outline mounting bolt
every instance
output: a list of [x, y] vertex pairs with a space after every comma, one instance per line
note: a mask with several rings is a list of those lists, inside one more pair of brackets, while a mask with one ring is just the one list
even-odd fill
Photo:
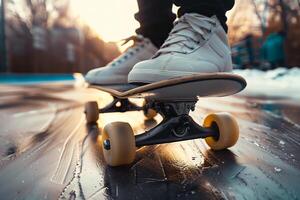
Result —
[[167, 104], [164, 108], [165, 111], [168, 115], [170, 113], [171, 107], [168, 105]]
[[191, 108], [192, 112], [193, 111], [195, 110], [195, 106], [194, 104]]
[[173, 134], [177, 137], [182, 137], [186, 135], [190, 130], [190, 127], [188, 122], [184, 122], [183, 125], [171, 130]]
[[183, 125], [183, 127], [186, 128], [184, 129], [189, 128], [189, 122], [184, 122]]
[[107, 139], [103, 141], [103, 145], [104, 149], [109, 150], [111, 149], [110, 140]]

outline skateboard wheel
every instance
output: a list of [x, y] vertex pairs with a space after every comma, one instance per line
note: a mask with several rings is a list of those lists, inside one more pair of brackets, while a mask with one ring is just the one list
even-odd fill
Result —
[[114, 123], [107, 124], [104, 128], [102, 135], [102, 146], [104, 158], [107, 164], [111, 166], [115, 166], [126, 165], [130, 164], [134, 161], [136, 152], [135, 139], [133, 131], [131, 127], [128, 123], [122, 122], [112, 122]]
[[[154, 109], [150, 108], [146, 108], [148, 109], [144, 109], [144, 115], [148, 121], [149, 120], [150, 120], [154, 118], [157, 114], [157, 113]], [[148, 101], [144, 100], [143, 105], [144, 106], [148, 103], [146, 102]]]
[[239, 136], [239, 130], [238, 125], [236, 121], [233, 116], [228, 113], [214, 113], [216, 114], [211, 114], [209, 115], [205, 118], [203, 126], [209, 128], [214, 128], [218, 131], [219, 135], [216, 139], [216, 137], [209, 137], [205, 138], [205, 140], [209, 147], [214, 150], [220, 150], [225, 149], [231, 147], [236, 144], [237, 141]]
[[87, 123], [96, 123], [99, 118], [99, 115], [98, 106], [97, 102], [93, 101], [89, 102], [88, 101], [85, 105], [85, 111], [86, 119]]

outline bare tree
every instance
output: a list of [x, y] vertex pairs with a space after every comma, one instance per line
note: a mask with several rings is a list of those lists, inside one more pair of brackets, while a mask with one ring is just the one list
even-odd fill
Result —
[[[260, 22], [262, 36], [266, 35], [265, 34], [266, 25], [266, 21], [265, 17], [268, 6], [268, 1], [263, 1], [251, 0], [251, 2], [254, 8], [255, 13]], [[259, 7], [263, 7], [264, 8], [260, 10]]]
[[13, 66], [17, 66], [11, 71], [28, 72], [68, 72], [77, 71], [86, 72], [90, 67], [103, 66], [108, 62], [119, 54], [117, 47], [113, 44], [107, 44], [96, 35], [93, 30], [85, 24], [79, 22], [76, 17], [70, 11], [69, 0], [10, 0], [7, 6], [7, 17], [8, 37], [7, 39], [10, 53]]
[[[34, 65], [34, 71], [39, 71], [36, 66], [41, 65], [40, 60], [44, 59], [40, 51], [46, 51], [48, 47], [49, 36], [48, 32], [52, 25], [58, 21], [62, 21], [67, 16], [68, 8], [68, 0], [62, 1], [64, 0], [11, 0], [7, 2], [7, 17], [6, 24], [8, 31], [7, 39], [8, 43], [9, 51], [10, 51], [9, 55], [21, 55], [18, 57], [14, 57], [13, 61], [18, 63], [23, 62], [25, 66], [26, 64], [29, 65], [22, 68], [32, 68]], [[21, 59], [26, 58], [26, 63]]]
[[[34, 26], [39, 26], [47, 28], [55, 21], [62, 20], [68, 16], [69, 1], [67, 0], [12, 0], [8, 1], [7, 10], [7, 14], [9, 19], [17, 22], [21, 30], [30, 30]], [[8, 24], [9, 26], [12, 24]]]

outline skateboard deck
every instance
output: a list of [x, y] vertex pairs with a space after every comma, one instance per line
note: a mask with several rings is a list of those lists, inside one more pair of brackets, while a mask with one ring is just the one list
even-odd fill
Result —
[[182, 101], [194, 100], [198, 97], [219, 97], [232, 95], [239, 92], [245, 88], [247, 84], [245, 80], [241, 76], [233, 74], [225, 73], [207, 73], [174, 78], [153, 83], [142, 85], [132, 85], [134, 84], [106, 86], [100, 85], [90, 85], [91, 88], [99, 89], [99, 90], [110, 93], [113, 96], [120, 99], [133, 98], [143, 98], [151, 100], [184, 100]]

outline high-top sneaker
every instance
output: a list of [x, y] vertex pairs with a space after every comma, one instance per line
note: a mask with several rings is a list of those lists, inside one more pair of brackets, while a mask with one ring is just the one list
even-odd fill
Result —
[[228, 72], [232, 72], [232, 66], [231, 53], [227, 38], [227, 35], [216, 16], [208, 17], [194, 13], [187, 13], [181, 17], [174, 23], [174, 27], [165, 42], [157, 52], [151, 59], [137, 63], [128, 75], [128, 82], [133, 83], [149, 83], [181, 76], [203, 73]]
[[154, 46], [150, 40], [139, 35], [137, 36], [133, 36], [127, 39], [127, 41], [132, 40], [134, 41], [134, 44], [130, 47], [121, 55], [105, 66], [101, 67], [91, 70], [86, 74], [85, 78], [88, 83], [93, 84], [104, 85], [127, 84], [128, 76], [129, 72], [135, 64], [141, 61], [151, 58], [155, 54], [158, 49]]

